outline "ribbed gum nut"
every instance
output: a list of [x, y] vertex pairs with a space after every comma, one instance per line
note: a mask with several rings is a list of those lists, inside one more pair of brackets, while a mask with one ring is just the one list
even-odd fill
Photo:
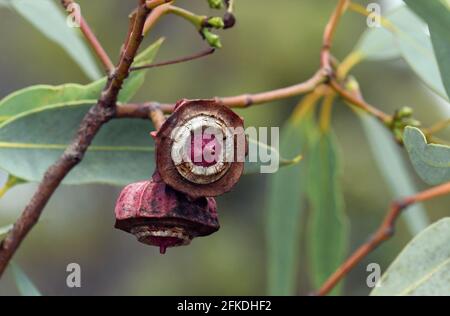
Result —
[[177, 103], [175, 110], [162, 126], [156, 135], [156, 156], [157, 168], [165, 182], [176, 190], [183, 192], [194, 198], [203, 196], [214, 197], [229, 191], [239, 179], [243, 171], [247, 145], [242, 118], [228, 108], [217, 103], [213, 100], [182, 100]]
[[157, 172], [151, 180], [134, 183], [125, 187], [119, 196], [115, 209], [116, 222], [115, 227], [135, 235], [139, 242], [159, 247], [161, 254], [165, 253], [167, 248], [185, 245], [189, 244], [193, 238], [211, 234], [218, 230], [219, 226], [216, 208], [216, 201], [212, 198], [200, 198], [193, 201], [186, 195], [171, 188], [164, 183]]

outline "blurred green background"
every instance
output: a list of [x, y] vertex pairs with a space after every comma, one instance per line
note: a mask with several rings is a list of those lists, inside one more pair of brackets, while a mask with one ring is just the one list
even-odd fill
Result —
[[[221, 230], [210, 237], [196, 239], [190, 246], [172, 249], [164, 256], [159, 255], [158, 250], [138, 243], [133, 236], [114, 229], [114, 204], [120, 188], [99, 185], [60, 187], [48, 205], [39, 223], [30, 234], [14, 258], [45, 295], [266, 295], [266, 246], [264, 229], [266, 200], [266, 175], [244, 176], [232, 192], [218, 199]], [[238, 20], [236, 27], [221, 34], [224, 48], [204, 59], [184, 64], [149, 70], [146, 83], [134, 100], [170, 102], [183, 98], [203, 98], [269, 90], [303, 81], [318, 68], [323, 28], [336, 2], [332, 0], [237, 0], [236, 13]], [[4, 9], [0, 13], [0, 98], [20, 88], [37, 84], [87, 83], [86, 77], [60, 47], [50, 42], [14, 12]], [[348, 214], [351, 221], [351, 250], [364, 242], [379, 223], [392, 197], [372, 158], [358, 118], [346, 107], [338, 102], [334, 113], [333, 122], [343, 152], [344, 172], [342, 180]], [[361, 64], [354, 70], [367, 100], [389, 113], [402, 106], [411, 106], [426, 126], [442, 117], [438, 99], [427, 91], [402, 60], [375, 62]], [[79, 0], [82, 12], [107, 50], [116, 59], [127, 29], [127, 17], [136, 1], [102, 0]], [[156, 60], [161, 61], [197, 52], [206, 45], [187, 23], [173, 15], [164, 18], [145, 41], [147, 45], [162, 35], [167, 38]], [[371, 262], [378, 262], [384, 270], [411, 237], [402, 221], [395, 237], [372, 254], [350, 274], [345, 283], [344, 295], [364, 295], [368, 293], [365, 266]], [[247, 126], [281, 126], [298, 100], [294, 98], [238, 111], [245, 117]], [[340, 60], [349, 53], [366, 27], [365, 18], [349, 12], [339, 27], [333, 52]], [[26, 184], [13, 189], [0, 200], [0, 226], [12, 223], [20, 213], [36, 188], [34, 184]], [[66, 285], [66, 265], [72, 262], [80, 263], [82, 270], [82, 288], [69, 290]], [[449, 198], [443, 198], [425, 204], [432, 221], [448, 214]], [[307, 264], [302, 256], [297, 294], [307, 294], [311, 291]], [[11, 271], [7, 271], [0, 283], [0, 295], [18, 295]], [[199, 13], [213, 15], [203, 0], [180, 0], [178, 4]], [[414, 176], [419, 188], [425, 188], [422, 182]]]

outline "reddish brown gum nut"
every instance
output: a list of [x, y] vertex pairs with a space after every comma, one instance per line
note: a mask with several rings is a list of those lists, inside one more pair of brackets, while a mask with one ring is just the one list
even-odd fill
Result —
[[177, 190], [185, 193], [194, 198], [205, 196], [210, 197], [217, 196], [229, 191], [237, 183], [243, 172], [247, 146], [247, 141], [245, 136], [243, 119], [227, 107], [223, 106], [212, 100], [182, 100], [177, 103], [175, 110], [162, 126], [156, 135], [156, 158], [157, 168], [163, 180], [170, 186]]
[[134, 183], [125, 187], [118, 198], [115, 209], [116, 222], [115, 227], [135, 235], [140, 242], [159, 247], [162, 254], [170, 247], [188, 245], [193, 238], [212, 234], [219, 229], [219, 225], [216, 208], [216, 201], [212, 198], [199, 198], [193, 201], [186, 195], [171, 188], [164, 183], [158, 173], [155, 173], [151, 180]]

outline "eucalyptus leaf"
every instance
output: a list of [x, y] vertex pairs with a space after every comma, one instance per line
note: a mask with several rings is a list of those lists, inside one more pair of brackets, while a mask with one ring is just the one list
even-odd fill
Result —
[[[399, 146], [394, 140], [393, 135], [378, 121], [365, 113], [358, 112], [373, 156], [379, 170], [395, 199], [415, 194], [419, 191], [414, 184], [414, 180], [406, 166], [406, 161], [402, 156], [402, 152]], [[410, 207], [403, 217], [411, 234], [415, 235], [421, 231], [429, 225], [429, 221], [423, 204], [417, 203]]]
[[360, 54], [363, 59], [368, 60], [387, 60], [396, 58], [401, 57], [401, 53], [399, 48], [392, 33], [388, 30], [382, 27], [369, 27], [362, 35], [354, 50]]
[[[7, 96], [0, 101], [0, 122], [4, 121], [16, 115], [31, 110], [35, 110], [47, 106], [67, 103], [75, 101], [88, 100], [93, 103], [98, 99], [106, 83], [106, 77], [86, 85], [72, 84], [67, 84], [56, 86], [42, 85], [38, 85], [19, 90]], [[143, 84], [145, 79], [146, 69], [140, 71], [132, 72], [125, 82], [122, 90], [119, 95], [119, 102], [128, 102], [136, 93]], [[140, 65], [144, 63], [151, 63], [154, 59], [164, 39], [160, 39], [150, 46], [137, 56], [134, 65]]]
[[408, 295], [415, 296], [424, 296], [428, 295], [433, 296], [450, 296], [450, 242], [450, 218], [444, 218], [433, 224], [413, 239], [402, 251], [386, 271], [377, 285], [371, 293], [372, 296], [404, 296]]
[[23, 296], [41, 296], [41, 294], [37, 288], [34, 284], [25, 273], [18, 265], [13, 262], [12, 261], [11, 266], [11, 267], [15, 282], [20, 294]]
[[394, 33], [404, 58], [410, 66], [423, 81], [430, 88], [439, 95], [448, 100], [441, 78], [440, 72], [438, 66], [430, 37], [426, 32], [426, 26], [422, 20], [418, 17], [406, 6], [401, 6], [390, 14], [388, 18], [394, 25]]
[[[3, 123], [0, 127], [0, 167], [15, 176], [28, 181], [36, 182], [41, 180], [46, 169], [57, 160], [74, 136], [83, 117], [93, 104], [81, 102], [57, 106], [46, 107], [19, 115]], [[72, 171], [63, 182], [68, 184], [103, 183], [122, 185], [150, 177], [154, 169], [154, 144], [149, 132], [153, 129], [149, 121], [128, 119], [112, 120], [101, 129], [80, 165]]]
[[[306, 160], [300, 163], [280, 169], [277, 173], [268, 176], [269, 185], [268, 192], [268, 210], [266, 222], [266, 228], [268, 247], [268, 289], [270, 295], [294, 295], [298, 270], [298, 261], [300, 244], [301, 218], [304, 207], [307, 177], [306, 170]], [[311, 115], [293, 115], [283, 128], [281, 134], [280, 151], [289, 157], [295, 157], [299, 152], [306, 153], [313, 128]], [[316, 97], [306, 96], [303, 102], [312, 103], [316, 101]]]
[[54, 1], [48, 0], [9, 0], [8, 3], [13, 8], [24, 18], [48, 38], [62, 47], [73, 60], [76, 61], [84, 72], [91, 80], [95, 80], [101, 77], [101, 73], [99, 70], [94, 58], [91, 53], [90, 49], [80, 36], [79, 30], [68, 26], [66, 22], [67, 18], [63, 11]]
[[418, 128], [412, 127], [407, 127], [404, 132], [403, 140], [410, 157], [412, 163], [416, 171], [423, 180], [429, 184], [436, 185], [450, 181], [450, 147], [448, 146], [436, 144], [428, 144], [425, 136]]
[[[345, 212], [344, 199], [339, 180], [341, 174], [341, 170], [337, 145], [333, 134], [329, 131], [321, 133], [312, 145], [308, 167], [308, 195], [311, 207], [311, 211], [308, 225], [309, 231], [307, 235], [308, 241], [308, 254], [311, 278], [314, 288], [319, 288], [327, 279], [339, 266], [345, 258], [348, 246], [349, 235], [348, 222]], [[331, 294], [338, 294], [340, 290], [339, 286]]]
[[449, 58], [450, 54], [450, 36], [449, 32], [450, 28], [450, 10], [448, 4], [444, 4], [444, 2], [437, 0], [433, 1], [411, 0], [405, 0], [406, 4], [428, 24], [430, 34], [438, 64], [440, 69], [440, 73], [448, 96], [450, 97], [450, 62]]

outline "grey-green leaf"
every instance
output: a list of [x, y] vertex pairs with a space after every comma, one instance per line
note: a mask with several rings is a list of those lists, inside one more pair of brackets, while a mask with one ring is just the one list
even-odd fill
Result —
[[[75, 134], [82, 119], [92, 104], [80, 102], [58, 106], [47, 107], [24, 113], [0, 125], [0, 167], [11, 174], [28, 181], [40, 181], [46, 169], [60, 156]], [[149, 121], [128, 119], [112, 120], [101, 129], [80, 165], [71, 172], [64, 182], [69, 184], [106, 183], [121, 185], [148, 178], [154, 170], [154, 155], [153, 140], [148, 133], [153, 129]]]
[[37, 288], [34, 284], [19, 266], [13, 262], [12, 261], [11, 266], [11, 267], [15, 282], [20, 294], [23, 296], [41, 296], [41, 294]]
[[359, 41], [354, 50], [356, 52], [360, 53], [363, 59], [368, 60], [387, 60], [397, 58], [401, 56], [401, 53], [393, 35], [390, 31], [382, 27], [371, 27], [366, 30], [362, 35]]
[[61, 46], [81, 68], [91, 80], [95, 80], [101, 77], [101, 73], [89, 49], [81, 37], [78, 29], [69, 27], [66, 23], [66, 16], [58, 5], [54, 2], [50, 0], [9, 0], [9, 4], [13, 8], [23, 17], [47, 37]]
[[428, 23], [430, 34], [435, 53], [438, 63], [440, 69], [440, 73], [448, 96], [450, 97], [450, 62], [449, 58], [450, 54], [450, 36], [449, 32], [450, 28], [450, 10], [448, 5], [439, 0], [430, 1], [416, 0], [405, 0], [406, 4], [425, 21]]
[[[268, 289], [270, 295], [294, 295], [297, 276], [300, 240], [301, 217], [304, 204], [304, 195], [306, 188], [305, 160], [300, 163], [280, 169], [277, 173], [268, 176], [269, 185], [268, 196], [267, 232], [268, 252]], [[308, 144], [311, 127], [311, 118], [292, 118], [282, 129], [280, 151], [289, 157], [295, 157], [300, 152], [305, 153]]]
[[394, 11], [387, 17], [395, 26], [394, 34], [404, 58], [415, 72], [422, 79], [424, 83], [439, 95], [448, 99], [441, 78], [430, 37], [426, 32], [426, 26], [421, 19], [414, 14], [407, 6], [402, 6]]
[[[358, 112], [362, 122], [367, 139], [377, 166], [389, 188], [392, 193], [394, 198], [400, 198], [412, 195], [418, 192], [410, 173], [406, 166], [406, 162], [402, 155], [400, 148], [394, 140], [393, 135], [379, 122], [365, 113]], [[410, 207], [403, 217], [411, 234], [415, 235], [427, 227], [429, 223], [426, 212], [422, 204], [418, 203]]]
[[414, 127], [407, 127], [404, 132], [404, 143], [409, 154], [412, 163], [416, 171], [423, 180], [429, 184], [436, 185], [450, 181], [450, 147], [448, 146], [436, 144], [428, 144], [425, 135], [418, 129]]
[[[106, 77], [86, 85], [72, 84], [66, 84], [58, 86], [38, 85], [19, 90], [7, 96], [0, 101], [0, 122], [4, 121], [16, 115], [27, 111], [34, 110], [47, 106], [67, 103], [69, 102], [85, 100], [97, 100], [106, 82]], [[144, 83], [146, 71], [141, 71], [133, 72], [125, 82], [122, 90], [119, 96], [119, 102], [126, 102], [130, 100]], [[135, 65], [139, 65], [143, 63], [151, 63], [154, 59], [164, 39], [160, 39], [146, 49], [136, 57]]]
[[397, 296], [401, 295], [426, 296], [424, 295], [437, 296], [446, 296], [450, 295], [450, 222], [450, 218], [444, 218], [429, 227], [413, 239], [403, 250], [394, 261], [385, 273], [378, 284], [371, 293], [372, 296]]
[[[338, 150], [334, 135], [329, 132], [325, 132], [320, 134], [312, 146], [308, 166], [308, 193], [311, 209], [308, 228], [309, 230], [307, 235], [308, 243], [308, 248], [309, 270], [314, 288], [319, 288], [338, 267], [342, 263], [346, 256], [349, 236], [348, 223], [344, 210], [344, 199], [339, 180], [341, 173]], [[338, 294], [340, 288], [336, 288], [332, 294]]]

